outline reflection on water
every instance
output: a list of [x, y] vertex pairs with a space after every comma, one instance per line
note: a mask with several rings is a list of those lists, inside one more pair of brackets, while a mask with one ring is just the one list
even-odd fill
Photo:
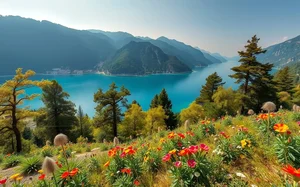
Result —
[[[106, 76], [93, 74], [89, 75], [71, 75], [65, 76], [37, 75], [33, 78], [37, 80], [44, 79], [55, 79], [63, 86], [64, 90], [70, 94], [70, 99], [78, 106], [80, 104], [85, 112], [92, 116], [95, 112], [94, 108], [95, 104], [93, 101], [93, 94], [100, 88], [107, 90], [110, 84], [114, 82], [119, 86], [123, 85], [130, 90], [131, 94], [128, 98], [128, 101], [136, 100], [140, 103], [144, 110], [147, 110], [154, 95], [160, 92], [162, 88], [166, 88], [166, 89], [173, 104], [173, 110], [177, 112], [186, 107], [199, 95], [201, 87], [205, 82], [206, 77], [216, 71], [223, 79], [226, 83], [225, 86], [230, 87], [237, 88], [237, 84], [234, 84], [234, 80], [227, 76], [233, 72], [229, 69], [239, 64], [238, 62], [228, 62], [220, 64], [215, 64], [208, 67], [194, 69], [194, 72], [189, 74], [173, 75], [153, 75], [141, 77], [123, 76]], [[43, 104], [40, 99], [35, 99], [35, 100], [24, 103], [33, 109], [36, 109], [43, 106]], [[26, 93], [41, 93], [40, 88], [29, 88]], [[0, 77], [0, 83], [1, 83], [12, 77]]]

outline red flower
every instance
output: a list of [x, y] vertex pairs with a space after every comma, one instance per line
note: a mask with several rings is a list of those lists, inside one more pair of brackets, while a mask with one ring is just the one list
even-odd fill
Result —
[[134, 179], [134, 184], [135, 186], [139, 186], [140, 184], [140, 182], [136, 179], [135, 181]]
[[287, 130], [287, 134], [290, 135], [291, 133], [291, 131], [289, 130]]
[[2, 179], [1, 181], [0, 179], [0, 184], [3, 185], [7, 182], [7, 179]]
[[180, 133], [178, 133], [178, 136], [183, 139], [185, 138], [184, 134]]
[[200, 144], [199, 149], [200, 147], [201, 151], [205, 151], [208, 152], [209, 151], [209, 147], [208, 146], [204, 144]]
[[58, 167], [61, 168], [62, 166], [62, 164], [61, 164], [57, 161], [55, 162]]
[[174, 166], [178, 168], [182, 166], [182, 162], [180, 161], [176, 161], [174, 164]]
[[197, 165], [196, 164], [195, 160], [188, 160], [188, 166], [192, 168], [193, 168]]
[[67, 177], [71, 174], [67, 171], [65, 172], [61, 175], [62, 180], [63, 179], [67, 178]]
[[46, 175], [45, 174], [41, 174], [38, 178], [40, 180], [44, 180], [44, 179]]
[[292, 167], [291, 165], [287, 165], [286, 167], [282, 169], [284, 171], [292, 175], [297, 181], [300, 180], [300, 168], [298, 169]]
[[177, 154], [180, 156], [184, 156], [192, 154], [189, 149], [190, 148], [186, 148], [182, 150]]
[[124, 152], [122, 152], [120, 156], [122, 158], [126, 156], [126, 153]]
[[224, 133], [226, 132], [220, 132], [221, 135], [227, 139], [230, 137]]
[[177, 147], [182, 147], [182, 144], [179, 140], [177, 144], [179, 146]]
[[72, 178], [74, 176], [78, 173], [79, 169], [78, 168], [74, 168], [69, 174]]
[[170, 160], [171, 156], [172, 155], [168, 153], [168, 154], [165, 155], [162, 159], [162, 160], [166, 162]]
[[193, 145], [189, 147], [189, 152], [194, 153], [195, 153], [199, 150], [198, 146], [194, 145]]
[[127, 173], [129, 175], [131, 172], [132, 171], [128, 168], [124, 168], [120, 171], [123, 173]]
[[160, 151], [163, 149], [160, 147], [158, 147], [157, 150]]
[[116, 150], [113, 149], [108, 151], [108, 156], [112, 157], [116, 155]]

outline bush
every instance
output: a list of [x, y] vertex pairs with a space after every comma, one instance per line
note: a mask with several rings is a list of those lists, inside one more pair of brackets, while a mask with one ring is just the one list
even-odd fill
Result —
[[51, 146], [47, 146], [47, 145], [43, 147], [41, 153], [43, 157], [44, 157], [48, 156], [46, 157], [51, 157], [55, 154], [53, 154], [53, 150]]
[[226, 118], [222, 121], [222, 125], [227, 126], [233, 125], [232, 124], [232, 118], [227, 116], [228, 117], [224, 117]]
[[3, 169], [5, 169], [17, 166], [21, 161], [21, 156], [16, 155], [12, 155], [10, 156], [6, 156], [8, 157], [4, 158], [3, 165]]
[[25, 159], [24, 158], [21, 162], [21, 168], [20, 170], [22, 174], [26, 175], [30, 174], [35, 173], [40, 169], [42, 165], [42, 162], [40, 158], [41, 157], [35, 156]]

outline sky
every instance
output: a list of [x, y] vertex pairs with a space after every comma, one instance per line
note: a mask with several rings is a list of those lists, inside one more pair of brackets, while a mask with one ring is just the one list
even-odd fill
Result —
[[165, 36], [169, 38], [178, 40], [190, 45], [213, 52], [217, 52], [227, 56], [233, 56], [237, 55], [237, 51], [242, 49], [248, 39], [256, 33], [261, 39], [261, 46], [266, 47], [300, 35], [300, 0], [46, 0], [0, 0], [0, 15], [15, 15], [38, 20], [46, 20], [72, 28], [83, 30], [84, 29], [98, 29], [108, 31], [124, 31], [132, 34], [135, 36], [148, 36], [155, 39], [161, 36]]

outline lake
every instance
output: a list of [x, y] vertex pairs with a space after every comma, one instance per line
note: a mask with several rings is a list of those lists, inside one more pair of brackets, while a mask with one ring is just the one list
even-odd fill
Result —
[[[207, 67], [197, 68], [190, 74], [166, 75], [133, 76], [107, 76], [98, 74], [76, 75], [37, 75], [32, 78], [36, 80], [45, 79], [55, 79], [61, 84], [64, 90], [70, 94], [70, 100], [74, 102], [78, 108], [80, 104], [84, 112], [91, 116], [95, 114], [93, 98], [94, 93], [101, 87], [105, 92], [111, 83], [115, 82], [117, 86], [125, 85], [124, 86], [131, 91], [131, 96], [128, 97], [128, 101], [137, 100], [144, 110], [148, 110], [151, 101], [155, 94], [159, 94], [163, 87], [166, 89], [170, 99], [172, 100], [173, 108], [173, 112], [179, 112], [186, 107], [199, 96], [200, 90], [202, 85], [205, 84], [207, 76], [215, 72], [217, 72], [223, 79], [226, 82], [225, 87], [231, 87], [235, 89], [238, 87], [228, 75], [232, 74], [231, 67], [239, 65], [238, 62], [231, 61], [229, 62], [218, 64], [214, 64]], [[28, 101], [24, 105], [28, 106], [32, 109], [37, 109], [43, 106], [43, 102], [39, 98], [32, 101]], [[37, 88], [29, 88], [26, 93], [41, 93], [41, 89]], [[12, 78], [8, 76], [2, 76], [0, 79], [0, 83], [2, 83], [6, 80]]]

